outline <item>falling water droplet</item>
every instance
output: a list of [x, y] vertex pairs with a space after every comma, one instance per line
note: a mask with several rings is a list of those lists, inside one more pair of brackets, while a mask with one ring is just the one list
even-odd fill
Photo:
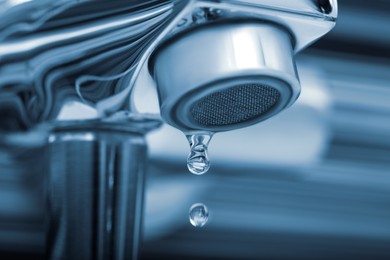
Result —
[[209, 161], [207, 149], [212, 136], [211, 134], [200, 133], [202, 134], [195, 134], [187, 135], [187, 138], [190, 145], [190, 153], [187, 159], [187, 166], [190, 172], [196, 175], [201, 175], [205, 173], [209, 170], [210, 166], [210, 161]]
[[207, 223], [209, 214], [207, 207], [203, 204], [201, 203], [197, 203], [192, 205], [189, 211], [189, 219], [191, 224], [195, 227], [202, 227]]

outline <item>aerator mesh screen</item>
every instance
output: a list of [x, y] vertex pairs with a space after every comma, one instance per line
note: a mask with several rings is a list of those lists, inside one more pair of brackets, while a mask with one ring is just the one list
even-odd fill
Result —
[[216, 92], [202, 98], [195, 103], [190, 110], [193, 118], [198, 124], [205, 126], [221, 126], [235, 124], [258, 117], [265, 113], [275, 105], [281, 95], [278, 90], [272, 87], [260, 84], [243, 84]]

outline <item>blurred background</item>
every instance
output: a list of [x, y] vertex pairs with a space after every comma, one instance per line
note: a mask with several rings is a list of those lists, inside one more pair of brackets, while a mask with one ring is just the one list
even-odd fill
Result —
[[[243, 129], [215, 135], [210, 143], [209, 150], [211, 165], [209, 172], [201, 176], [191, 175], [185, 166], [189, 148], [185, 135], [166, 124], [146, 136], [148, 153], [140, 259], [376, 259], [390, 259], [390, 2], [386, 0], [339, 0], [339, 17], [335, 28], [327, 35], [297, 55], [297, 65], [303, 92], [295, 105], [265, 122]], [[44, 174], [47, 170], [45, 165], [38, 163], [47, 153], [44, 147], [36, 144], [48, 137], [32, 134], [28, 153], [6, 145], [10, 139], [0, 138], [0, 258], [5, 259], [40, 259], [44, 258], [45, 226]], [[201, 228], [195, 228], [189, 223], [188, 215], [191, 205], [200, 202], [206, 204], [210, 213], [208, 224]], [[23, 124], [6, 116], [15, 112], [12, 107], [0, 110], [1, 132]], [[7, 5], [18, 2], [0, 0], [0, 16]], [[0, 98], [3, 106], [11, 97], [3, 92]], [[46, 114], [36, 116], [39, 120], [52, 112], [47, 109]], [[8, 72], [0, 69], [3, 81]], [[25, 135], [12, 137], [27, 140]], [[93, 93], [93, 86], [84, 94]], [[30, 96], [26, 95], [22, 100], [28, 100]], [[9, 26], [5, 22], [0, 28]], [[41, 29], [50, 31], [50, 27]], [[2, 86], [7, 92], [7, 85]], [[61, 27], [60, 23], [52, 25]]]

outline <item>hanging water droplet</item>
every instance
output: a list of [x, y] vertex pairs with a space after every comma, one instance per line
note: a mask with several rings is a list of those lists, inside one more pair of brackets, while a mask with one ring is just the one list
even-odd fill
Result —
[[209, 214], [207, 207], [203, 204], [201, 203], [197, 203], [192, 205], [189, 211], [189, 219], [191, 224], [195, 227], [202, 227], [207, 223]]
[[187, 135], [187, 138], [190, 145], [190, 153], [187, 159], [187, 166], [190, 172], [197, 175], [201, 175], [205, 173], [209, 170], [210, 166], [210, 161], [209, 161], [207, 149], [212, 136], [211, 134], [200, 133], [202, 134], [195, 134]]

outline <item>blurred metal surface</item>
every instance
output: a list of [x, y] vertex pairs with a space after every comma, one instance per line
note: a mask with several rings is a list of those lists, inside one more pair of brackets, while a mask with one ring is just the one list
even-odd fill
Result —
[[[143, 49], [147, 47], [165, 22], [170, 20], [172, 1], [99, 1], [49, 1], [45, 0], [23, 1], [10, 0], [0, 2], [0, 183], [2, 187], [0, 211], [0, 258], [101, 259], [137, 259], [141, 223], [144, 163], [146, 150], [143, 138], [144, 133], [160, 124], [158, 120], [124, 112], [109, 116], [97, 112], [97, 103], [125, 90], [121, 101], [113, 102], [117, 112], [128, 95], [127, 88]], [[67, 107], [81, 103], [90, 110], [86, 113], [79, 109], [72, 110]], [[45, 211], [47, 198], [49, 197], [49, 210]]]
[[20, 255], [28, 257], [37, 254], [42, 256], [44, 251], [45, 237], [45, 200], [46, 196], [45, 183], [45, 176], [48, 171], [48, 154], [46, 145], [34, 145], [34, 136], [31, 136], [32, 141], [26, 146], [16, 145], [10, 141], [20, 138], [13, 136], [14, 138], [9, 136], [8, 140], [5, 144], [4, 139], [0, 139], [0, 243], [0, 258], [5, 259]]
[[142, 214], [144, 170], [146, 163], [146, 147], [144, 133], [159, 126], [161, 121], [152, 118], [140, 117], [124, 113], [104, 120], [93, 120], [67, 121], [56, 125], [55, 129], [49, 128], [36, 129], [26, 133], [10, 133], [2, 136], [0, 150], [0, 184], [2, 188], [0, 194], [0, 257], [6, 259], [24, 258], [41, 259], [137, 259]]
[[[98, 5], [93, 1], [56, 1], [36, 0], [24, 2], [5, 10], [0, 19], [0, 115], [1, 121], [0, 131], [21, 131], [32, 128], [42, 123], [58, 121], [57, 116], [71, 101], [78, 101], [86, 104], [98, 112], [96, 117], [105, 117], [105, 111], [115, 112], [129, 107], [128, 99], [131, 88], [130, 82], [144, 50], [151, 44], [158, 33], [171, 18], [173, 6], [172, 1], [100, 1]], [[102, 109], [100, 104], [106, 102]]]
[[85, 125], [70, 126], [58, 128], [50, 137], [50, 175], [48, 183], [49, 203], [49, 223], [47, 253], [49, 259], [137, 259], [142, 213], [144, 169], [145, 165], [146, 146], [141, 132], [118, 131], [110, 130], [110, 125], [93, 124], [89, 126]]
[[243, 17], [273, 21], [283, 26], [294, 35], [294, 51], [297, 52], [332, 29], [337, 15], [337, 1], [325, 1], [301, 0], [293, 7], [285, 1], [266, 1], [262, 4], [252, 1], [203, 1], [171, 0], [159, 1], [155, 0], [143, 1], [102, 1], [97, 4], [93, 1], [82, 0], [58, 1], [37, 0], [31, 1], [13, 1], [3, 2], [0, 29], [0, 111], [9, 111], [8, 115], [0, 115], [4, 122], [0, 126], [0, 130], [8, 129], [19, 130], [33, 127], [43, 122], [52, 122], [56, 120], [59, 113], [70, 101], [81, 101], [96, 109], [100, 117], [123, 110], [134, 110], [131, 95], [137, 80], [146, 85], [150, 81], [137, 77], [147, 62], [149, 56], [160, 42], [178, 31], [201, 23], [206, 24], [215, 18], [209, 17], [197, 18], [196, 13], [200, 10], [222, 9], [222, 18]]

